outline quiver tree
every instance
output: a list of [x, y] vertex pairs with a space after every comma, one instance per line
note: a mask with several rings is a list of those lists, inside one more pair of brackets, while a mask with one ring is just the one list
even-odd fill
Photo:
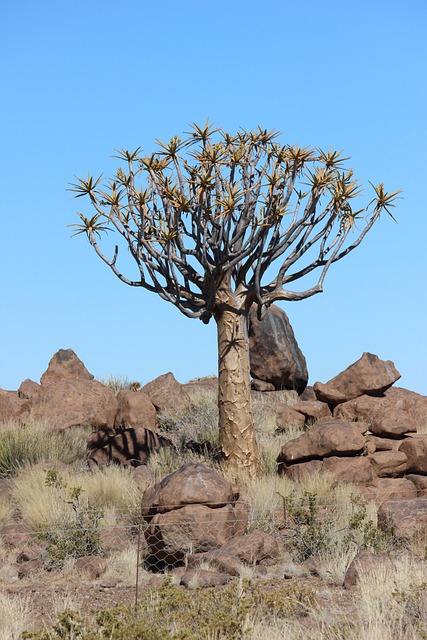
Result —
[[[122, 164], [110, 181], [90, 176], [71, 186], [77, 197], [87, 196], [93, 208], [92, 218], [80, 213], [74, 236], [84, 232], [98, 255], [124, 283], [153, 292], [174, 305], [189, 318], [198, 318], [207, 324], [214, 317], [218, 332], [219, 422], [220, 442], [227, 466], [256, 476], [261, 470], [254, 433], [251, 404], [247, 317], [251, 305], [256, 304], [259, 316], [272, 302], [300, 300], [321, 292], [328, 268], [358, 246], [384, 210], [389, 213], [398, 192], [386, 193], [383, 184], [374, 187], [373, 198], [365, 208], [355, 209], [353, 203], [360, 194], [359, 186], [341, 153], [281, 144], [277, 132], [260, 129], [231, 135], [206, 123], [204, 127], [194, 126], [184, 139], [175, 136], [166, 144], [158, 141], [158, 149], [147, 157], [139, 148], [132, 152], [120, 150], [117, 155]], [[112, 230], [120, 235], [135, 264], [134, 276], [122, 274], [119, 258], [128, 269], [129, 261], [115, 244], [109, 244], [103, 233]]]

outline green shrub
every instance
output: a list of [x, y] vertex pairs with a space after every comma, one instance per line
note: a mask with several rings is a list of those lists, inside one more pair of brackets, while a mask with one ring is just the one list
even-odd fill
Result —
[[46, 564], [51, 568], [61, 567], [67, 558], [77, 558], [89, 555], [98, 555], [101, 551], [101, 543], [99, 533], [99, 522], [103, 516], [102, 510], [90, 504], [86, 508], [82, 508], [80, 501], [82, 487], [68, 487], [56, 471], [51, 470], [46, 472], [46, 485], [55, 489], [63, 502], [68, 505], [74, 513], [74, 519], [67, 524], [66, 528], [47, 531], [40, 534], [43, 539], [48, 541], [49, 545], [48, 549], [49, 557]]

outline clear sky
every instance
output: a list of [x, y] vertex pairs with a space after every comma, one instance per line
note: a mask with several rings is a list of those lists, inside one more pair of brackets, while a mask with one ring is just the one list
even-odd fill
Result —
[[72, 348], [96, 377], [119, 375], [145, 383], [170, 370], [180, 382], [217, 372], [216, 327], [183, 317], [178, 310], [151, 293], [123, 285], [96, 256], [82, 235], [70, 240], [70, 227], [83, 203], [66, 190], [76, 175], [111, 173], [118, 167], [112, 157], [115, 148], [154, 150], [155, 138], [165, 140], [208, 118], [233, 134], [238, 128], [272, 127], [283, 132], [282, 142], [345, 150], [369, 197], [369, 181], [405, 191], [394, 211], [398, 224], [385, 214], [357, 251], [331, 268], [322, 294], [305, 301], [281, 305], [287, 312], [308, 365], [311, 383], [328, 380], [368, 351], [394, 363], [402, 375], [399, 385], [427, 395], [426, 283], [427, 269], [426, 153], [427, 143], [427, 5], [424, 0], [262, 0], [123, 0], [114, 3], [109, 0], [17, 0], [3, 3], [0, 16], [1, 81], [0, 320], [0, 387], [15, 390], [26, 377], [38, 381], [52, 355], [60, 348]]

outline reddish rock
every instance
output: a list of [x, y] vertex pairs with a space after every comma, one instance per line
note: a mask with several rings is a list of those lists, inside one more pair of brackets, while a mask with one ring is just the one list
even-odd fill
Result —
[[41, 376], [40, 381], [42, 385], [50, 384], [65, 379], [77, 379], [89, 381], [94, 379], [94, 375], [90, 374], [81, 360], [80, 360], [72, 349], [60, 349], [50, 360], [47, 371]]
[[371, 445], [370, 452], [373, 453], [376, 451], [397, 451], [402, 441], [401, 439], [394, 439], [382, 437], [371, 435], [366, 435], [366, 444]]
[[91, 579], [95, 579], [100, 577], [106, 570], [107, 566], [107, 562], [104, 558], [97, 556], [84, 556], [76, 560], [75, 565], [76, 569], [83, 572], [88, 573]]
[[128, 540], [125, 528], [123, 527], [113, 526], [115, 527], [104, 527], [99, 530], [99, 534], [102, 547], [104, 551], [120, 551], [125, 549], [128, 545]]
[[328, 473], [334, 483], [341, 482], [345, 482], [357, 484], [371, 484], [374, 479], [374, 475], [372, 466], [369, 460], [365, 455], [352, 458], [336, 457], [324, 458], [322, 471]]
[[248, 523], [249, 509], [244, 490], [227, 482], [215, 471], [203, 465], [190, 463], [165, 478], [159, 483], [150, 488], [143, 494], [141, 512], [143, 516], [149, 524], [145, 532], [146, 540], [151, 552], [151, 564], [160, 569], [163, 564], [172, 565], [183, 560], [189, 552], [203, 552], [220, 547], [232, 538], [244, 534]]
[[171, 372], [159, 376], [159, 377], [145, 385], [141, 390], [150, 400], [157, 410], [164, 411], [172, 415], [178, 414], [191, 406], [191, 401], [183, 385], [177, 381]]
[[29, 545], [33, 542], [33, 537], [24, 526], [19, 522], [14, 521], [7, 523], [0, 527], [0, 536], [3, 542], [8, 546], [17, 548]]
[[292, 405], [292, 410], [300, 413], [304, 416], [306, 421], [316, 421], [323, 418], [330, 419], [332, 418], [332, 413], [329, 407], [326, 403], [320, 402], [316, 400], [309, 401], [302, 401]]
[[376, 355], [365, 352], [359, 360], [325, 384], [319, 382], [315, 382], [314, 389], [317, 399], [334, 406], [365, 394], [377, 396], [382, 394], [401, 377], [391, 361], [384, 361], [379, 359]]
[[141, 492], [144, 492], [150, 485], [154, 484], [155, 477], [153, 470], [148, 466], [143, 464], [136, 467], [132, 468], [132, 477]]
[[319, 460], [313, 460], [301, 463], [296, 463], [289, 465], [281, 462], [278, 466], [278, 473], [298, 482], [302, 482], [308, 477], [312, 475], [321, 473], [323, 469], [323, 461]]
[[403, 476], [407, 468], [407, 457], [403, 452], [386, 450], [387, 451], [379, 451], [369, 456], [368, 457], [373, 467], [375, 475], [380, 478], [395, 478]]
[[417, 490], [415, 485], [410, 479], [406, 478], [379, 478], [374, 481], [373, 485], [369, 486], [363, 488], [363, 494], [366, 500], [370, 500], [374, 501], [378, 504], [381, 504], [387, 500], [412, 499], [417, 498]]
[[172, 442], [150, 430], [142, 428], [135, 429], [133, 428], [125, 429], [100, 429], [92, 434], [89, 439], [87, 445], [89, 465], [92, 467], [99, 466], [110, 463], [115, 463], [125, 465], [133, 465], [145, 463], [153, 452], [157, 451], [166, 446], [172, 446]]
[[18, 396], [18, 393], [14, 391], [9, 391], [0, 389], [0, 424], [7, 423], [13, 421], [21, 421], [21, 417], [25, 410], [26, 406], [26, 401]]
[[36, 396], [27, 402], [27, 409], [26, 418], [31, 421], [42, 421], [53, 429], [58, 430], [77, 425], [91, 425], [96, 428], [106, 426], [112, 428], [117, 409], [117, 402], [114, 392], [108, 387], [95, 380], [63, 378], [57, 381], [43, 384]]
[[409, 414], [417, 429], [422, 429], [427, 423], [427, 396], [418, 394], [403, 388], [395, 387], [390, 387], [385, 393], [386, 397], [394, 403], [396, 407], [403, 410]]
[[369, 423], [371, 431], [376, 435], [380, 436], [398, 438], [407, 433], [416, 431], [416, 424], [411, 414], [400, 407], [396, 399], [389, 397], [376, 398], [371, 396], [363, 395], [363, 396], [340, 405], [334, 410], [334, 416], [349, 420], [365, 420]]
[[421, 474], [427, 474], [427, 435], [422, 434], [418, 434], [407, 438], [399, 445], [399, 451], [405, 454], [407, 458], [407, 469], [408, 473]]
[[[408, 481], [411, 481], [414, 485], [416, 489], [416, 493], [418, 497], [427, 496], [427, 475], [412, 474], [408, 474], [406, 477]], [[402, 498], [404, 497], [406, 496], [402, 496]]]
[[23, 563], [35, 560], [40, 560], [44, 550], [40, 545], [34, 544], [29, 544], [23, 548], [18, 555], [16, 559], [16, 564], [23, 564]]
[[381, 505], [378, 511], [378, 525], [380, 529], [387, 530], [391, 529], [391, 533], [396, 536], [407, 540], [411, 540], [419, 538], [425, 539], [427, 532], [427, 497], [418, 497], [414, 499], [404, 500], [388, 500]]
[[302, 430], [305, 425], [305, 417], [302, 413], [293, 410], [293, 407], [288, 406], [280, 402], [276, 407], [274, 412], [276, 420], [276, 427], [277, 431], [285, 431], [291, 428], [297, 428]]
[[277, 460], [279, 464], [283, 462], [288, 463], [326, 457], [336, 455], [345, 455], [356, 454], [362, 452], [365, 444], [365, 439], [353, 423], [342, 420], [332, 420], [330, 421], [313, 425], [307, 432], [296, 438], [286, 443], [282, 448]]
[[258, 564], [263, 562], [269, 564], [275, 563], [279, 555], [279, 546], [276, 538], [259, 530], [255, 530], [243, 536], [236, 537], [231, 540], [221, 547], [220, 552], [236, 556], [242, 561], [248, 564]]
[[250, 355], [250, 367], [252, 377], [273, 384], [276, 389], [294, 389], [301, 394], [307, 385], [308, 375], [306, 361], [299, 347], [286, 313], [279, 306], [271, 305], [266, 311], [262, 320], [257, 319], [257, 305], [252, 305], [248, 319], [248, 331]]
[[270, 392], [275, 391], [275, 386], [271, 383], [262, 380], [254, 379], [251, 382], [251, 389], [255, 391], [262, 392]]
[[364, 550], [359, 552], [349, 565], [344, 578], [344, 587], [347, 589], [356, 586], [360, 579], [361, 575], [366, 575], [386, 564], [392, 566], [392, 562], [388, 556], [384, 554], [375, 554], [367, 550]]
[[117, 396], [117, 401], [118, 407], [114, 422], [115, 428], [122, 429], [132, 427], [136, 428], [141, 427], [153, 430], [156, 428], [157, 414], [156, 409], [147, 394], [141, 391], [120, 390]]
[[34, 381], [29, 379], [25, 379], [21, 384], [18, 390], [18, 397], [25, 399], [30, 399], [37, 394], [40, 388], [40, 385]]
[[23, 562], [19, 565], [18, 572], [18, 579], [22, 579], [35, 573], [42, 568], [42, 563], [40, 559], [34, 559]]

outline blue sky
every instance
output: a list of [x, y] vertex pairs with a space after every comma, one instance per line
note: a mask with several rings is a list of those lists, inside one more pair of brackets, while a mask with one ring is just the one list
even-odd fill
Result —
[[369, 190], [368, 180], [405, 191], [394, 212], [398, 225], [385, 214], [360, 247], [330, 270], [322, 295], [300, 302], [284, 305], [308, 365], [311, 383], [328, 380], [368, 351], [393, 361], [402, 375], [399, 385], [427, 395], [426, 284], [427, 212], [423, 192], [426, 183], [427, 111], [427, 6], [423, 0], [277, 1], [124, 0], [22, 1], [3, 3], [0, 18], [1, 79], [2, 91], [1, 109], [0, 293], [0, 388], [15, 389], [28, 377], [38, 381], [52, 355], [60, 348], [72, 348], [96, 377], [118, 374], [144, 383], [170, 370], [180, 381], [217, 372], [216, 327], [188, 319], [154, 294], [122, 284], [98, 258], [81, 235], [71, 240], [68, 225], [76, 221], [75, 212], [83, 206], [66, 189], [76, 175], [112, 173], [117, 166], [112, 156], [116, 148], [153, 150], [155, 138], [166, 140], [209, 118], [229, 132], [261, 126], [282, 131], [282, 142], [345, 150], [358, 177]]

